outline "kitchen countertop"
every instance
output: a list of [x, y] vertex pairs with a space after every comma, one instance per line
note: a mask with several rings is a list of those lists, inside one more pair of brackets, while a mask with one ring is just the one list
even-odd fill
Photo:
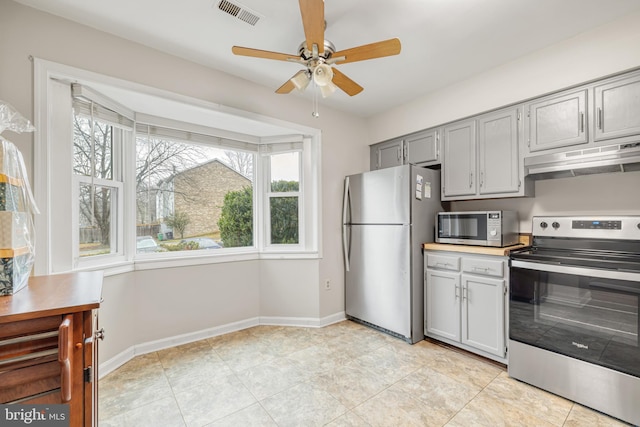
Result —
[[521, 234], [519, 238], [520, 243], [518, 244], [506, 247], [490, 247], [453, 244], [427, 243], [423, 243], [423, 250], [429, 250], [442, 251], [459, 252], [477, 254], [481, 254], [499, 256], [508, 256], [512, 250], [520, 249], [531, 245], [531, 235], [527, 234]]

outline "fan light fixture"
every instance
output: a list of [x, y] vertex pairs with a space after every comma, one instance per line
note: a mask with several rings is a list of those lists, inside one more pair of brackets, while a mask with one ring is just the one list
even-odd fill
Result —
[[335, 84], [333, 84], [332, 80], [334, 75], [332, 67], [324, 63], [321, 63], [314, 68], [313, 73], [313, 78], [314, 82], [320, 89], [323, 98], [330, 96], [337, 88]]
[[311, 80], [311, 73], [307, 70], [299, 72], [290, 79], [296, 89], [300, 91], [304, 91], [309, 84]]

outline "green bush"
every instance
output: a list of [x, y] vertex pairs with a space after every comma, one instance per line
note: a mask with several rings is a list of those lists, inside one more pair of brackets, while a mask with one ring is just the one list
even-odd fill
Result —
[[220, 237], [223, 242], [225, 247], [232, 247], [253, 246], [253, 196], [251, 187], [246, 187], [241, 190], [228, 192], [225, 196], [218, 224], [220, 232]]
[[[241, 190], [228, 192], [225, 196], [218, 225], [220, 232], [220, 237], [226, 247], [253, 246], [253, 196], [251, 187], [246, 187]], [[294, 244], [299, 242], [298, 229], [298, 197], [276, 197], [270, 199], [271, 219], [271, 244]], [[299, 183], [295, 181], [276, 181], [271, 184], [271, 191], [276, 192], [289, 192], [298, 190]]]

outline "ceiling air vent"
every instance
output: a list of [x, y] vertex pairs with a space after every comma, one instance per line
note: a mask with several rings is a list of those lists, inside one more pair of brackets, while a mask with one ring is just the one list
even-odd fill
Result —
[[218, 8], [224, 12], [237, 18], [253, 26], [256, 25], [260, 18], [256, 13], [250, 11], [244, 6], [236, 2], [232, 2], [227, 0], [221, 0], [218, 4]]

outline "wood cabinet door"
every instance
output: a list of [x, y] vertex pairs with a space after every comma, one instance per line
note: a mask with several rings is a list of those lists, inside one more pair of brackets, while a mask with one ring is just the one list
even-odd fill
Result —
[[443, 197], [454, 196], [476, 195], [476, 182], [477, 178], [476, 169], [476, 120], [467, 120], [444, 127], [443, 132], [443, 166], [442, 170], [443, 178]]
[[504, 292], [505, 280], [486, 278], [473, 275], [462, 274], [462, 315], [461, 342], [465, 344], [495, 355], [501, 357], [505, 357], [505, 321]]
[[98, 326], [98, 310], [92, 310], [83, 312], [84, 328], [84, 361], [83, 365], [84, 377], [84, 426], [98, 426], [98, 340], [96, 334]]
[[426, 270], [425, 289], [425, 335], [432, 335], [439, 336], [456, 341], [460, 341], [460, 274], [428, 269]]
[[478, 119], [478, 155], [480, 176], [479, 181], [479, 194], [518, 193], [521, 179], [519, 171], [519, 152], [521, 108], [516, 107], [484, 115]]
[[630, 77], [612, 80], [607, 83], [595, 86], [595, 140], [597, 141], [640, 134], [640, 74], [636, 74]]
[[411, 135], [405, 138], [405, 147], [407, 151], [407, 155], [408, 163], [412, 164], [435, 163], [439, 160], [438, 131], [437, 129], [430, 130]]
[[584, 144], [588, 143], [587, 118], [587, 89], [582, 89], [573, 92], [555, 95], [528, 104], [527, 112], [529, 121], [529, 151], [534, 152], [574, 145]]

